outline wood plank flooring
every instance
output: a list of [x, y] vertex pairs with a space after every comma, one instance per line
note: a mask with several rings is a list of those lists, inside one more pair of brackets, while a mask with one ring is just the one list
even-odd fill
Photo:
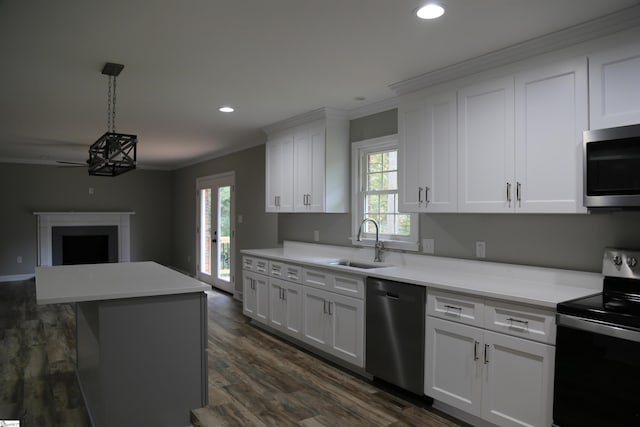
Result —
[[407, 399], [379, 388], [369, 382], [331, 365], [248, 323], [248, 319], [242, 315], [241, 303], [224, 294], [211, 291], [208, 295], [209, 406], [192, 411], [193, 426], [207, 427], [220, 426], [376, 426], [461, 426], [466, 425], [434, 410], [418, 399]]
[[[247, 318], [243, 316], [241, 304], [224, 293], [208, 292], [208, 320], [209, 406], [192, 411], [192, 423], [197, 427], [240, 426], [460, 426], [465, 425], [426, 407], [421, 401], [413, 401], [391, 393], [323, 361], [249, 324]], [[38, 306], [35, 302], [35, 281], [0, 283], [0, 419], [21, 419], [21, 427], [84, 427], [90, 424], [75, 377], [75, 321], [73, 304], [63, 304]]]

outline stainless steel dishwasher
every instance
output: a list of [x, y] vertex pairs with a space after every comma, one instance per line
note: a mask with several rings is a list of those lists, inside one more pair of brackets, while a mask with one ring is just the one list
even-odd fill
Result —
[[425, 309], [426, 287], [372, 278], [367, 278], [366, 289], [366, 357], [365, 370], [375, 377], [420, 395], [424, 395], [424, 353], [425, 331]]

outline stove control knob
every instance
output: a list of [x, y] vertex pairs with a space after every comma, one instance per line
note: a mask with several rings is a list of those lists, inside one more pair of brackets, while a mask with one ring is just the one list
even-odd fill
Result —
[[622, 264], [622, 259], [619, 255], [615, 255], [612, 257], [612, 261], [614, 265], [619, 266]]
[[634, 268], [637, 264], [637, 260], [635, 257], [629, 256], [626, 260], [627, 265], [631, 268]]

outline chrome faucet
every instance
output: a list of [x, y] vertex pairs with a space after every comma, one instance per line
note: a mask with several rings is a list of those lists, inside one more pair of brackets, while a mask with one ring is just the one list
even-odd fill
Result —
[[374, 262], [382, 262], [381, 255], [384, 248], [383, 242], [379, 240], [379, 227], [377, 222], [373, 219], [369, 218], [365, 218], [360, 224], [356, 241], [361, 241], [361, 237], [362, 229], [363, 225], [368, 221], [373, 223], [375, 227], [376, 231], [375, 244], [375, 251]]

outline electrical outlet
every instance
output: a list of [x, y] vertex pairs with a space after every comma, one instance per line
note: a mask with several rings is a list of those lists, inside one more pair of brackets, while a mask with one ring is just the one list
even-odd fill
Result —
[[22, 258], [21, 256], [17, 256], [17, 263], [20, 264], [22, 263]]
[[486, 243], [483, 241], [476, 241], [476, 257], [481, 258], [485, 258], [486, 254]]
[[423, 239], [422, 244], [422, 249], [423, 253], [430, 254], [434, 254], [434, 239]]
[[320, 238], [319, 235], [319, 230], [314, 230], [314, 241], [318, 242]]

